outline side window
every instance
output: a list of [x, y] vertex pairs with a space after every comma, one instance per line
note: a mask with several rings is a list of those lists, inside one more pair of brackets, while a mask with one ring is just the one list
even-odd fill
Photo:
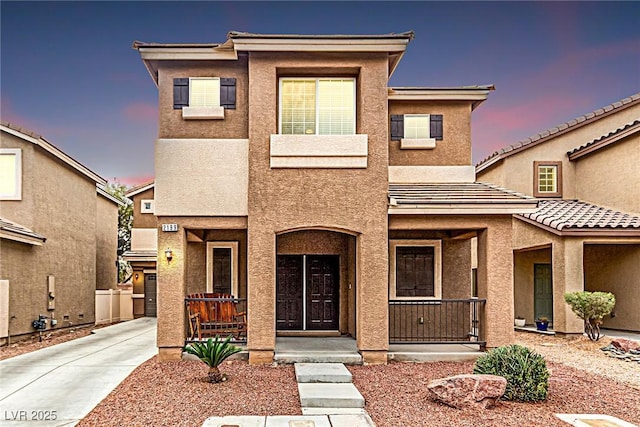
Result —
[[440, 299], [442, 294], [442, 279], [441, 275], [442, 255], [442, 246], [441, 241], [435, 240], [390, 240], [390, 299]]
[[0, 150], [0, 200], [21, 200], [22, 169], [21, 154], [21, 149], [4, 149], [4, 148]]
[[195, 77], [193, 78], [173, 78], [173, 109], [182, 109], [183, 119], [220, 119], [224, 118], [224, 109], [236, 109], [236, 78], [206, 77]]
[[149, 213], [153, 214], [154, 212], [154, 200], [152, 199], [145, 199], [141, 200], [141, 205], [140, 212], [143, 213]]
[[551, 161], [547, 162], [537, 161], [534, 164], [534, 197], [562, 197], [562, 163], [558, 161]]
[[355, 135], [356, 112], [355, 103], [355, 78], [284, 78], [280, 80], [279, 125], [279, 133], [285, 135]]
[[391, 140], [401, 141], [401, 148], [412, 148], [416, 149], [425, 148], [435, 148], [436, 142], [443, 140], [443, 116], [434, 114], [407, 114], [403, 115], [391, 115]]

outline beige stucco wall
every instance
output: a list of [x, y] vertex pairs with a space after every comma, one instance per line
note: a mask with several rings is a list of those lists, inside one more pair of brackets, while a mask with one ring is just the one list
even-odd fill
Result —
[[605, 148], [576, 160], [576, 197], [595, 204], [620, 210], [624, 212], [633, 212], [640, 215], [640, 169], [638, 165], [640, 158], [640, 131], [634, 135], [619, 141]]
[[[477, 179], [482, 182], [488, 182], [514, 190], [529, 195], [533, 194], [534, 161], [562, 161], [562, 176], [563, 198], [578, 198], [578, 194], [575, 168], [577, 162], [570, 162], [566, 153], [571, 150], [585, 144], [633, 121], [640, 117], [640, 102], [636, 104], [572, 130], [548, 141], [507, 157], [488, 169], [478, 172]], [[625, 188], [617, 187], [616, 191], [626, 192]], [[581, 197], [586, 197], [586, 193], [580, 192]], [[605, 171], [610, 172], [612, 168], [608, 167]], [[597, 175], [603, 174], [602, 169]], [[493, 171], [500, 168], [502, 171]]]
[[157, 228], [157, 222], [154, 214], [150, 213], [141, 213], [141, 200], [153, 200], [155, 196], [154, 195], [154, 188], [151, 188], [141, 193], [137, 194], [131, 198], [133, 202], [133, 227], [138, 228]]
[[[387, 350], [387, 234], [386, 230], [388, 145], [387, 124], [387, 86], [388, 66], [386, 54], [289, 54], [252, 52], [249, 67], [251, 108], [249, 118], [249, 206], [248, 229], [249, 251], [249, 327], [248, 344], [251, 362], [270, 362], [275, 346], [275, 245], [277, 233], [299, 228], [314, 227], [348, 230], [358, 236], [357, 241], [357, 344], [367, 360], [378, 357]], [[278, 77], [309, 75], [344, 75], [357, 77], [356, 100], [356, 134], [368, 134], [368, 160], [366, 169], [297, 169], [269, 169], [269, 135], [277, 133]]]
[[615, 317], [606, 316], [602, 327], [636, 331], [640, 331], [640, 313], [638, 295], [640, 295], [640, 244], [594, 245], [587, 244], [584, 249], [585, 271], [585, 290], [594, 291], [612, 292], [616, 298], [616, 306], [614, 310]]
[[[22, 201], [1, 201], [0, 216], [13, 220], [45, 236], [48, 240], [41, 246], [32, 246], [2, 239], [0, 243], [0, 278], [10, 280], [9, 327], [11, 335], [34, 332], [31, 323], [40, 313], [53, 316], [59, 321], [58, 327], [94, 323], [96, 279], [96, 183], [80, 176], [72, 169], [29, 143], [3, 132], [0, 139], [2, 148], [22, 148]], [[55, 310], [47, 311], [47, 275], [55, 276]]]
[[389, 132], [389, 162], [390, 166], [405, 165], [471, 165], [471, 102], [459, 101], [389, 101], [389, 116], [399, 114], [443, 114], [443, 141], [436, 141], [435, 149], [400, 149], [400, 141], [391, 141]]
[[238, 216], [247, 214], [248, 157], [249, 141], [245, 139], [158, 139], [156, 143], [155, 168], [156, 173], [155, 184], [155, 216]]
[[[247, 70], [247, 57], [241, 55], [237, 61], [161, 61], [158, 73], [158, 94], [160, 118], [159, 123], [159, 138], [195, 138], [242, 139], [248, 138], [248, 113], [249, 109], [248, 98], [249, 84]], [[173, 78], [187, 78], [190, 77], [209, 77], [236, 78], [236, 109], [224, 109], [224, 120], [183, 120], [181, 109], [173, 109]]]
[[117, 284], [117, 269], [115, 264], [117, 257], [118, 233], [118, 205], [97, 194], [96, 200], [96, 289], [115, 289]]

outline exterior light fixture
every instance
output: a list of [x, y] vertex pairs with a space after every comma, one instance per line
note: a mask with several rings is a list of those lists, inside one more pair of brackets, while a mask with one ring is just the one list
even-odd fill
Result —
[[171, 261], [173, 257], [173, 253], [171, 249], [169, 248], [168, 247], [165, 251], [165, 256], [167, 260], [168, 261], [170, 262]]

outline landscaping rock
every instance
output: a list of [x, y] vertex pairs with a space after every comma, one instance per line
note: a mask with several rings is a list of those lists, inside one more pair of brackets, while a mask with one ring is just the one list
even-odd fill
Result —
[[435, 380], [429, 383], [427, 387], [435, 399], [447, 405], [460, 409], [468, 408], [485, 409], [493, 407], [500, 398], [505, 392], [507, 381], [504, 377], [492, 375], [464, 374]]
[[640, 350], [640, 342], [622, 338], [616, 338], [611, 341], [611, 345], [626, 352], [630, 352], [632, 350], [636, 351]]

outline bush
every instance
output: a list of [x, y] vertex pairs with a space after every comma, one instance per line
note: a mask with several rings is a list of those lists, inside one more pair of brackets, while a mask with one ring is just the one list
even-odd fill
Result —
[[502, 376], [508, 381], [503, 399], [527, 402], [541, 401], [547, 398], [549, 373], [544, 358], [540, 355], [525, 347], [518, 345], [510, 345], [494, 349], [477, 359], [473, 369], [474, 374], [486, 374]]
[[611, 313], [616, 304], [615, 297], [612, 293], [604, 292], [593, 292], [582, 291], [578, 292], [569, 292], [564, 294], [565, 300], [575, 314], [584, 321], [584, 331], [592, 341], [597, 341], [600, 337], [600, 327], [603, 317]]
[[184, 351], [188, 353], [196, 356], [210, 368], [208, 375], [210, 383], [217, 383], [222, 382], [224, 378], [218, 367], [223, 361], [234, 354], [242, 351], [242, 349], [230, 343], [232, 335], [229, 335], [223, 342], [216, 334], [215, 339], [210, 338], [205, 342], [196, 342], [189, 344], [184, 347]]

